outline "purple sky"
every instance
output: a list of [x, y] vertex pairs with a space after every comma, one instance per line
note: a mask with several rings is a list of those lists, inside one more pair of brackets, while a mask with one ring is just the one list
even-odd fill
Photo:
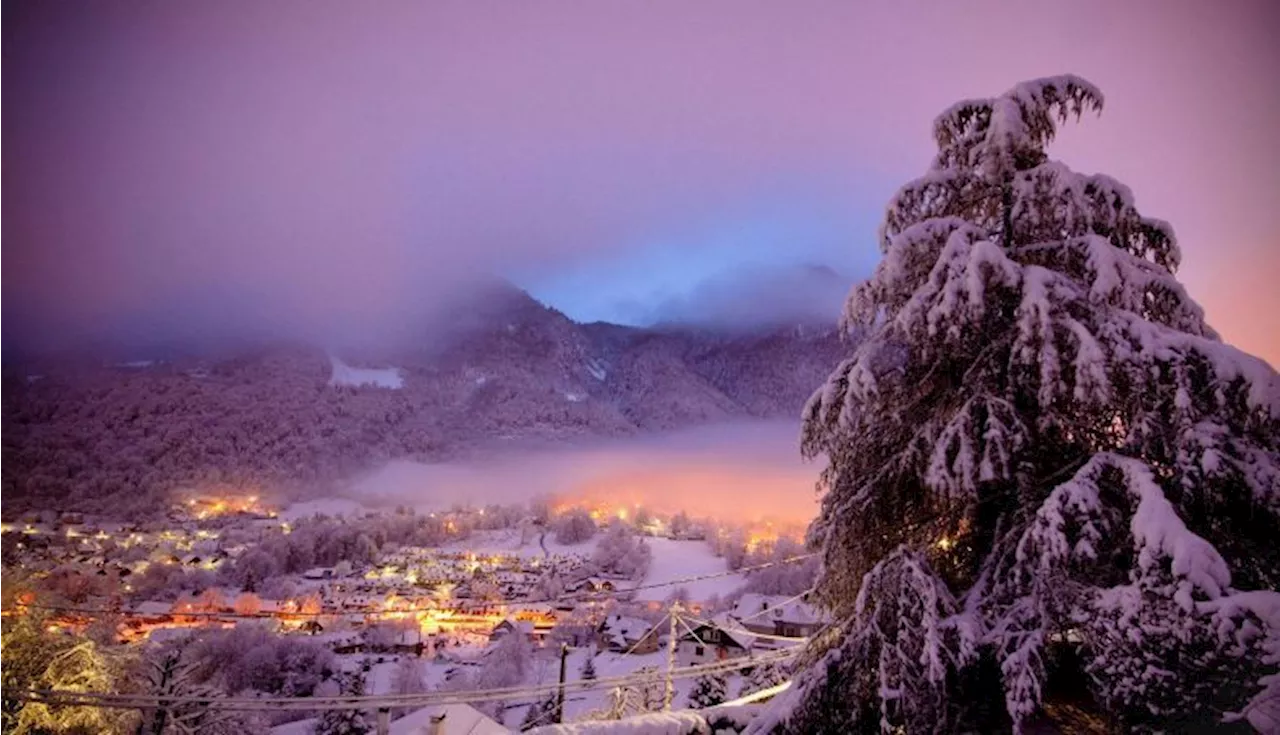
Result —
[[1173, 221], [1186, 253], [1182, 277], [1229, 340], [1280, 364], [1280, 153], [1273, 136], [1280, 130], [1280, 7], [1272, 2], [767, 3], [216, 2], [6, 2], [4, 6], [3, 304], [5, 340], [71, 341], [126, 328], [166, 336], [255, 330], [321, 337], [376, 331], [440, 302], [474, 273], [502, 272], [576, 318], [646, 321], [725, 287], [739, 273], [752, 289], [770, 267], [824, 263], [853, 280], [875, 262], [874, 227], [893, 188], [923, 171], [931, 155], [930, 120], [957, 98], [997, 94], [1021, 79], [1063, 72], [1083, 74], [1108, 94], [1106, 113], [1066, 132], [1053, 153], [1079, 170], [1107, 172], [1132, 186], [1144, 211]]

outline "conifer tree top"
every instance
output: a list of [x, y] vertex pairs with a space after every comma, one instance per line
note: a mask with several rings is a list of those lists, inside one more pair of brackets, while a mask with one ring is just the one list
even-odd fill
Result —
[[[883, 260], [846, 302], [845, 327], [862, 338], [805, 407], [802, 448], [807, 457], [825, 457], [822, 508], [809, 533], [823, 557], [818, 594], [847, 626], [829, 661], [856, 668], [842, 686], [861, 688], [887, 728], [959, 718], [949, 686], [983, 654], [998, 660], [1008, 716], [1017, 728], [1035, 714], [1043, 698], [1044, 662], [1053, 641], [1075, 636], [1104, 707], [1127, 723], [1154, 722], [1230, 699], [1230, 685], [1260, 672], [1260, 646], [1280, 648], [1280, 552], [1273, 540], [1280, 531], [1280, 378], [1268, 363], [1222, 343], [1175, 275], [1181, 258], [1171, 225], [1139, 213], [1132, 191], [1108, 175], [1075, 173], [1045, 151], [1062, 123], [1102, 109], [1103, 94], [1088, 81], [1068, 75], [1025, 82], [994, 98], [967, 100], [944, 110], [932, 127], [939, 150], [928, 171], [893, 195], [880, 230]], [[824, 701], [812, 682], [795, 688], [790, 700]], [[933, 668], [924, 680], [911, 672], [926, 658]]]

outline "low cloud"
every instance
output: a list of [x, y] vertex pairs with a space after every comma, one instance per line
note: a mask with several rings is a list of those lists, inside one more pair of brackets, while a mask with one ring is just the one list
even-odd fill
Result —
[[658, 324], [669, 323], [714, 328], [739, 328], [796, 324], [836, 324], [852, 281], [823, 266], [801, 267], [747, 267], [727, 272], [705, 281], [686, 295], [666, 300], [653, 310], [648, 321]]
[[637, 504], [657, 510], [679, 511], [743, 522], [768, 519], [789, 523], [807, 523], [818, 511], [815, 484], [821, 466], [801, 460], [798, 448], [799, 427], [793, 422], [755, 422], [714, 426], [574, 448], [514, 451], [504, 456], [490, 455], [469, 463], [431, 464], [395, 461], [352, 484], [347, 494], [366, 505], [378, 507], [406, 504], [423, 509], [438, 509], [456, 504], [516, 503], [541, 495], [608, 500], [620, 504]]

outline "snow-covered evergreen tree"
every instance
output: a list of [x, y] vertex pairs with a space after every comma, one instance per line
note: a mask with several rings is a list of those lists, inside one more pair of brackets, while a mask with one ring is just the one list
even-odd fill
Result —
[[555, 716], [557, 709], [557, 694], [553, 692], [548, 694], [538, 701], [529, 705], [524, 719], [520, 727], [520, 731], [525, 731], [538, 727], [555, 724]]
[[764, 690], [779, 684], [787, 680], [788, 676], [786, 672], [778, 662], [770, 662], [754, 667], [745, 673], [741, 689], [741, 694], [748, 694]]
[[587, 680], [595, 680], [597, 677], [597, 673], [594, 662], [594, 655], [589, 653], [584, 662], [580, 670], [580, 678]]
[[727, 700], [727, 682], [724, 673], [708, 673], [700, 676], [694, 681], [693, 686], [688, 696], [689, 706], [695, 709], [701, 709], [721, 704]]
[[638, 703], [640, 712], [654, 712], [662, 710], [665, 704], [665, 678], [657, 668], [652, 666], [644, 666], [635, 670], [634, 674], [638, 680], [630, 687], [635, 693], [635, 699]]
[[900, 189], [888, 207], [879, 237], [884, 259], [847, 302], [843, 326], [863, 338], [806, 406], [802, 449], [808, 457], [825, 457], [822, 509], [809, 534], [823, 557], [817, 592], [841, 623], [812, 644], [797, 683], [754, 728], [806, 732], [931, 731], [1021, 729], [1056, 708], [1072, 681], [1088, 682], [1088, 692], [1072, 693], [1121, 728], [1211, 727], [1223, 718], [1244, 717], [1261, 729], [1279, 712], [1280, 605], [1280, 377], [1267, 363], [1223, 344], [1174, 275], [1181, 257], [1169, 224], [1140, 215], [1128, 188], [1108, 176], [1079, 174], [1044, 153], [1059, 124], [1103, 107], [1100, 90], [1076, 76], [1026, 82], [995, 98], [963, 101], [933, 123], [938, 152], [928, 173]]
[[[314, 729], [315, 735], [365, 735], [374, 731], [373, 717], [366, 711], [356, 709], [324, 710]], [[338, 682], [341, 696], [360, 696], [365, 694], [365, 679], [363, 674], [358, 672], [349, 672], [338, 675]]]

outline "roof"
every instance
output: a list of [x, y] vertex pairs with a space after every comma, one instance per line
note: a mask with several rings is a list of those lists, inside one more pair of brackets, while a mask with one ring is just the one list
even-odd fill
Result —
[[813, 605], [792, 597], [764, 595], [756, 593], [746, 593], [738, 600], [730, 614], [736, 619], [765, 622], [779, 621], [788, 623], [811, 624], [824, 622], [825, 617], [821, 611]]
[[701, 733], [709, 731], [707, 718], [699, 711], [685, 710], [670, 712], [651, 712], [618, 720], [598, 721], [586, 721], [553, 725], [536, 728], [528, 732], [538, 735], [682, 735], [688, 733]]
[[500, 628], [508, 628], [512, 630], [522, 632], [528, 634], [533, 633], [535, 629], [533, 621], [520, 621], [510, 618], [506, 618], [494, 627], [495, 631]]
[[741, 625], [726, 614], [719, 614], [706, 623], [695, 626], [691, 632], [686, 632], [679, 640], [698, 642], [693, 634], [702, 628], [714, 627], [743, 649], [751, 649], [757, 637], [743, 630]]
[[620, 634], [639, 638], [649, 633], [653, 627], [650, 623], [638, 618], [624, 616], [615, 614], [607, 617], [599, 626], [599, 631], [611, 634]]
[[168, 615], [174, 603], [150, 600], [138, 603], [133, 609], [137, 614], [144, 615]]
[[423, 707], [391, 722], [389, 732], [393, 735], [433, 735], [432, 725], [434, 716], [444, 715], [444, 726], [440, 735], [509, 735], [510, 731], [471, 706], [463, 703]]

